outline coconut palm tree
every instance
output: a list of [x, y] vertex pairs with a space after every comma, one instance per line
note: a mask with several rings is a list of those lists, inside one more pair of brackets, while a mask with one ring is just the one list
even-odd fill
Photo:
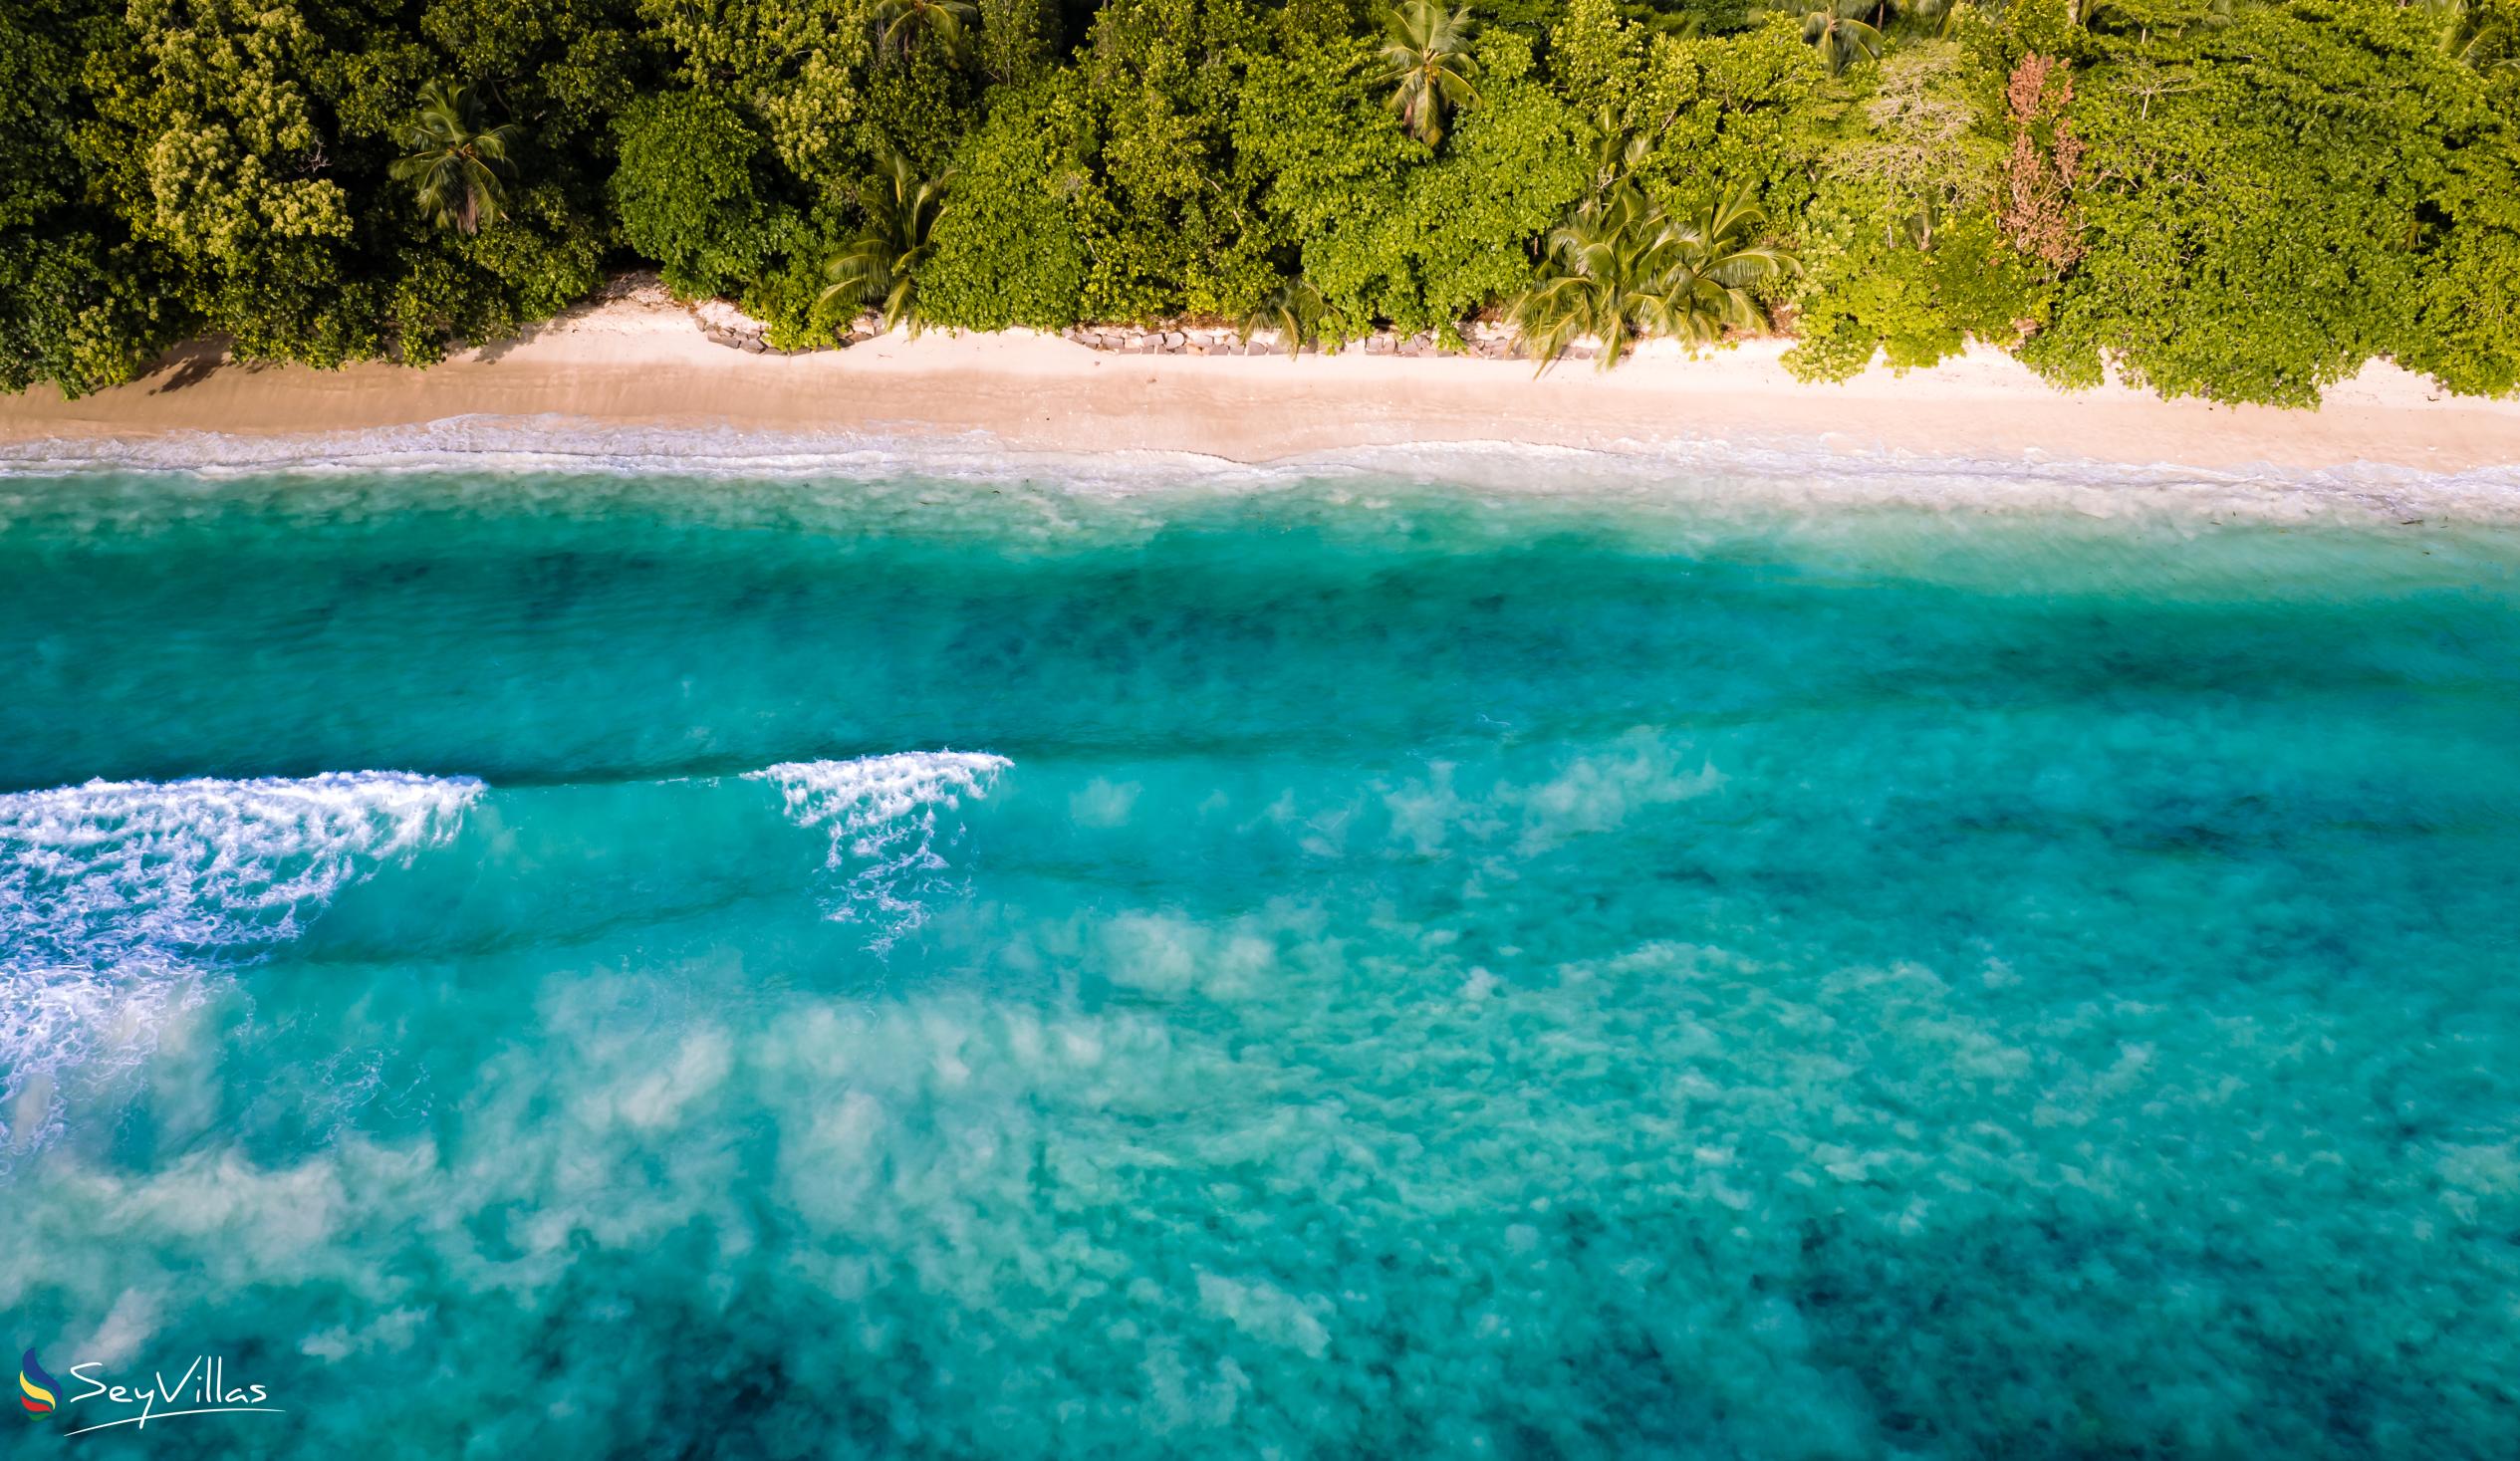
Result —
[[1586, 204], [1550, 235], [1548, 271], [1514, 302], [1507, 316], [1546, 369], [1580, 337], [1600, 340], [1602, 369], [1615, 364], [1638, 339], [1664, 334], [1696, 344], [1712, 343], [1727, 329], [1755, 329], [1766, 320], [1749, 287], [1796, 267], [1789, 253], [1756, 243], [1756, 230], [1766, 215], [1738, 193], [1685, 220], [1674, 220], [1629, 182]]
[[1652, 153], [1652, 138], [1644, 132], [1628, 130], [1610, 108], [1599, 109], [1589, 129], [1591, 137], [1591, 190], [1587, 206], [1602, 204], [1638, 170]]
[[[1903, 20], [1911, 20], [1922, 33], [1934, 39], [1952, 39], [1956, 37], [1963, 12], [1967, 9], [1967, 0], [1906, 0], [1905, 4], [1892, 6]], [[1877, 30], [1884, 26], [1883, 12], [1877, 8], [1875, 22]]]
[[2440, 48], [2443, 54], [2469, 69], [2481, 72], [2520, 67], [2520, 6], [2492, 4], [2492, 0], [2424, 0], [2424, 6], [2440, 27]]
[[1506, 317], [1546, 369], [1581, 336], [1602, 342], [1601, 368], [1609, 368], [1636, 339], [1651, 327], [1655, 314], [1656, 253], [1662, 222], [1634, 185], [1624, 185], [1588, 203], [1548, 237], [1549, 270], [1509, 307]]
[[952, 173], [922, 180], [908, 158], [896, 150], [886, 151], [883, 175], [860, 194], [866, 217], [855, 237], [829, 259], [824, 272], [829, 283], [817, 304], [853, 303], [877, 308], [887, 331], [908, 320], [914, 333], [918, 324], [914, 274], [932, 254], [934, 228], [944, 211]]
[[958, 62], [968, 53], [971, 28], [979, 13], [971, 0], [879, 0], [874, 13], [883, 54], [895, 56], [906, 55], [911, 47], [923, 40], [939, 46], [948, 61]]
[[1287, 281], [1267, 296], [1244, 318], [1239, 331], [1239, 341], [1247, 347], [1253, 336], [1263, 329], [1275, 331], [1289, 358], [1295, 358], [1312, 336], [1324, 306], [1320, 294], [1308, 281], [1299, 276]]
[[1802, 35], [1805, 42], [1821, 54], [1832, 77], [1860, 59], [1878, 59], [1884, 51], [1882, 30], [1860, 18], [1865, 8], [1864, 0], [1827, 0], [1802, 12]]
[[526, 129], [514, 122], [485, 128], [478, 99], [472, 88], [435, 83], [421, 90], [419, 112], [399, 132], [406, 154], [388, 166], [388, 176], [414, 185], [420, 211], [434, 224], [470, 235], [504, 215], [502, 176], [513, 171], [512, 153], [521, 147]]
[[1385, 12], [1386, 43], [1381, 54], [1386, 68], [1381, 80], [1394, 89], [1387, 105], [1400, 115], [1404, 126], [1430, 147], [1442, 140], [1445, 112], [1479, 102], [1471, 83], [1479, 68], [1469, 49], [1476, 28], [1467, 5], [1447, 12], [1432, 0], [1405, 0], [1404, 4]]
[[1767, 318], [1749, 289], [1800, 267], [1790, 252], [1756, 241], [1766, 213], [1744, 192], [1736, 192], [1688, 218], [1666, 226], [1658, 259], [1656, 324], [1661, 331], [1692, 344], [1712, 344], [1728, 329], [1747, 331], [1763, 327]]

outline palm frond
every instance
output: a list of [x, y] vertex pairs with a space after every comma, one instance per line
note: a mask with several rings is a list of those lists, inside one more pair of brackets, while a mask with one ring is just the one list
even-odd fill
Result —
[[825, 261], [826, 287], [818, 298], [818, 309], [845, 303], [876, 307], [887, 332], [907, 320], [914, 333], [919, 326], [915, 287], [917, 270], [932, 256], [934, 228], [945, 210], [951, 172], [925, 180], [906, 156], [896, 150], [886, 150], [882, 175], [861, 191], [860, 200], [865, 217], [856, 235]]
[[434, 83], [422, 90], [417, 111], [398, 132], [406, 153], [388, 165], [388, 177], [414, 185], [414, 197], [422, 216], [434, 225], [469, 235], [505, 216], [504, 176], [514, 170], [513, 158], [524, 142], [527, 130], [515, 122], [486, 127], [481, 124], [479, 100], [470, 87]]
[[918, 44], [932, 44], [950, 61], [959, 64], [970, 50], [970, 30], [979, 17], [972, 0], [880, 0], [873, 13], [878, 32], [880, 50], [885, 57], [904, 57]]
[[1600, 341], [1599, 368], [1610, 369], [1641, 339], [1661, 335], [1698, 345], [1718, 342], [1726, 332], [1758, 330], [1766, 321], [1752, 289], [1797, 267], [1790, 252], [1755, 241], [1766, 214], [1746, 192], [1727, 194], [1690, 219], [1674, 219], [1631, 181], [1624, 179], [1586, 201], [1548, 236], [1546, 270], [1510, 307], [1507, 315], [1546, 370], [1580, 337]]
[[1290, 358], [1298, 357], [1304, 345], [1312, 339], [1324, 305], [1318, 290], [1300, 275], [1268, 294], [1243, 320], [1237, 337], [1246, 348], [1257, 333], [1263, 329], [1275, 331]]
[[1384, 14], [1383, 83], [1394, 89], [1386, 105], [1399, 115], [1405, 127], [1430, 147], [1441, 142], [1445, 110], [1477, 105], [1480, 100], [1472, 82], [1479, 68], [1470, 51], [1476, 28], [1467, 5], [1447, 12], [1432, 0], [1409, 0]]

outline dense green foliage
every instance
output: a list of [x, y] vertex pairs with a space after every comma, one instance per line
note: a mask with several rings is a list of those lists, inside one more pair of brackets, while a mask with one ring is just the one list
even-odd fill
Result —
[[691, 294], [740, 290], [761, 261], [763, 209], [751, 174], [760, 143], [731, 106], [711, 93], [672, 91], [639, 98], [625, 109], [615, 123], [619, 154], [610, 189], [624, 243], [659, 264], [669, 285]]
[[[1338, 341], [1385, 326], [1445, 336], [1476, 316], [1711, 340], [1746, 327], [1793, 334], [1788, 365], [1815, 378], [1930, 364], [1974, 340], [2005, 346], [2060, 383], [2093, 383], [2109, 369], [2167, 393], [2303, 404], [2372, 358], [2393, 358], [2464, 392], [2520, 387], [2520, 0], [1490, 0], [1464, 7], [1410, 0], [21, 0], [0, 9], [0, 388], [48, 380], [75, 394], [123, 380], [176, 340], [217, 333], [244, 357], [330, 365], [371, 356], [427, 362], [589, 295], [605, 269], [656, 265], [676, 290], [738, 298], [790, 346], [820, 341], [867, 303], [923, 324], [979, 329], [1202, 316]], [[1750, 251], [1687, 310], [1662, 307], [1681, 229], [1726, 207], [1756, 228], [1722, 247]], [[1604, 294], [1576, 260], [1643, 273]]]

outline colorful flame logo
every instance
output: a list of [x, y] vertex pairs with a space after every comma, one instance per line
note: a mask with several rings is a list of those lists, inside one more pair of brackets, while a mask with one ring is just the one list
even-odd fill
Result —
[[23, 1356], [19, 1381], [24, 1409], [32, 1414], [48, 1414], [56, 1408], [57, 1398], [55, 1387], [58, 1383], [41, 1365], [34, 1350], [30, 1348]]

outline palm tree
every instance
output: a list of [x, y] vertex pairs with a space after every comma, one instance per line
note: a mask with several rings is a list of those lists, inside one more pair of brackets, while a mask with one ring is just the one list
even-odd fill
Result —
[[500, 177], [513, 171], [511, 153], [522, 145], [526, 129], [514, 122], [483, 129], [479, 102], [471, 87], [435, 83], [421, 90], [419, 111], [399, 135], [409, 152], [389, 165], [388, 174], [397, 181], [415, 183], [419, 209], [433, 224], [473, 235], [483, 225], [497, 222], [505, 209]]
[[2494, 6], [2487, 0], [2424, 0], [2424, 6], [2441, 26], [2440, 50], [2459, 64], [2479, 72], [2520, 67], [2520, 7]]
[[1614, 365], [1631, 342], [1650, 327], [1653, 313], [1654, 251], [1661, 225], [1639, 191], [1625, 185], [1589, 203], [1549, 236], [1551, 271], [1515, 301], [1507, 318], [1546, 368], [1579, 337], [1590, 336], [1603, 343], [1602, 369]]
[[1652, 153], [1652, 138], [1642, 131], [1632, 131], [1623, 126], [1612, 109], [1604, 108], [1597, 112], [1590, 129], [1592, 138], [1591, 171], [1592, 190], [1588, 205], [1606, 203], [1614, 191], [1627, 182]]
[[1410, 0], [1384, 15], [1386, 40], [1381, 54], [1386, 68], [1381, 80], [1394, 89], [1387, 105], [1399, 114], [1405, 127], [1430, 147], [1441, 141], [1445, 110], [1478, 103], [1471, 81], [1479, 68], [1468, 50], [1476, 28], [1467, 5], [1447, 12], [1432, 0]]
[[1657, 289], [1660, 302], [1657, 324], [1663, 331], [1692, 344], [1712, 344], [1727, 329], [1749, 331], [1765, 325], [1766, 316], [1749, 289], [1800, 267], [1790, 252], [1755, 241], [1767, 215], [1745, 192], [1736, 192], [1665, 231]]
[[1550, 269], [1509, 309], [1509, 319], [1547, 368], [1581, 336], [1601, 341], [1600, 368], [1609, 368], [1639, 338], [1661, 333], [1700, 345], [1719, 339], [1725, 329], [1756, 329], [1765, 318], [1748, 288], [1795, 266], [1790, 254], [1755, 243], [1755, 231], [1766, 215], [1738, 193], [1685, 221], [1675, 221], [1629, 182], [1586, 204], [1549, 236]]
[[1879, 28], [1861, 19], [1863, 0], [1825, 0], [1802, 13], [1802, 39], [1822, 55], [1832, 76], [1840, 75], [1844, 68], [1860, 59], [1878, 59], [1884, 51], [1884, 38]]
[[1287, 281], [1263, 299], [1244, 319], [1239, 332], [1240, 342], [1247, 347], [1253, 336], [1263, 329], [1275, 331], [1290, 358], [1295, 358], [1312, 336], [1323, 308], [1321, 295], [1308, 281], [1299, 276]]
[[[1911, 19], [1920, 23], [1920, 28], [1933, 39], [1954, 39], [1957, 35], [1962, 12], [1967, 8], [1967, 0], [1907, 0], [1906, 4], [1897, 7], [1903, 19]], [[1875, 22], [1877, 30], [1882, 26], [1882, 12], [1877, 9]]]
[[945, 208], [951, 173], [922, 180], [908, 158], [895, 149], [886, 151], [884, 175], [860, 195], [867, 217], [854, 238], [827, 261], [825, 272], [829, 284], [818, 299], [818, 307], [845, 301], [878, 308], [886, 332], [907, 320], [916, 331], [915, 272], [932, 254], [934, 229]]
[[880, 48], [887, 55], [906, 55], [912, 44], [927, 38], [942, 48], [948, 61], [959, 61], [969, 49], [970, 28], [979, 13], [971, 0], [880, 0], [873, 13], [880, 30]]

